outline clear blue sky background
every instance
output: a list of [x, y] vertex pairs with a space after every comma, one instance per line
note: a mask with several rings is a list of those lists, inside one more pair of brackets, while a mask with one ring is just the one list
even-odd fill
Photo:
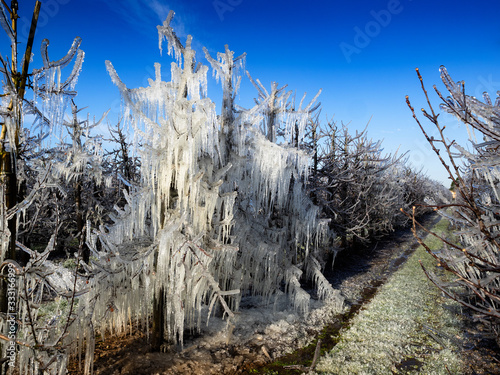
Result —
[[[363, 129], [372, 117], [368, 130], [370, 138], [383, 139], [386, 152], [409, 151], [410, 162], [417, 167], [422, 166], [429, 176], [448, 185], [445, 173], [426, 144], [405, 103], [405, 95], [409, 95], [416, 109], [425, 104], [414, 69], [419, 66], [430, 91], [433, 83], [444, 89], [439, 77], [439, 65], [445, 65], [455, 80], [465, 80], [467, 92], [478, 97], [486, 90], [494, 97], [500, 88], [500, 25], [498, 18], [500, 3], [496, 1], [421, 1], [417, 0], [383, 1], [300, 1], [222, 0], [190, 1], [170, 0], [44, 0], [35, 41], [33, 68], [40, 67], [39, 46], [43, 37], [50, 40], [49, 52], [52, 60], [58, 59], [66, 53], [74, 37], [79, 35], [84, 40], [81, 47], [87, 54], [77, 88], [79, 92], [76, 103], [97, 117], [110, 108], [109, 122], [116, 122], [120, 109], [119, 91], [111, 82], [105, 68], [105, 60], [111, 61], [126, 84], [131, 88], [147, 85], [146, 79], [153, 76], [153, 63], [162, 62], [164, 74], [169, 74], [171, 58], [165, 54], [160, 57], [156, 26], [162, 22], [171, 8], [175, 11], [174, 25], [182, 41], [189, 33], [193, 36], [198, 59], [206, 64], [200, 48], [205, 45], [213, 56], [227, 44], [236, 54], [247, 53], [246, 68], [268, 88], [274, 80], [301, 95], [307, 91], [309, 99], [321, 88], [322, 115], [350, 124], [352, 131]], [[20, 0], [20, 41], [25, 42], [35, 0]], [[449, 130], [448, 135], [464, 143], [467, 137], [466, 128], [447, 117], [443, 119]], [[244, 79], [238, 104], [247, 107], [251, 106], [256, 93], [248, 79]], [[220, 109], [220, 86], [213, 81], [209, 87], [209, 95]], [[9, 55], [9, 41], [4, 34], [0, 39], [0, 54]], [[434, 104], [439, 102], [434, 94]]]

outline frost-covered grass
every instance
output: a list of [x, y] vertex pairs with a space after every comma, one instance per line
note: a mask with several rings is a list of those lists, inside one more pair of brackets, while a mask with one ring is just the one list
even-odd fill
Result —
[[[316, 369], [319, 374], [449, 374], [461, 374], [461, 360], [455, 343], [461, 334], [461, 322], [451, 310], [459, 311], [459, 305], [445, 298], [441, 293], [427, 278], [421, 268], [420, 261], [426, 268], [437, 271], [434, 259], [420, 246], [401, 269], [392, 276], [371, 301], [352, 321], [351, 327], [342, 333], [341, 340], [330, 353], [321, 358]], [[443, 218], [433, 229], [439, 233], [448, 233], [448, 222]], [[426, 241], [433, 251], [439, 251], [442, 242], [429, 236]]]

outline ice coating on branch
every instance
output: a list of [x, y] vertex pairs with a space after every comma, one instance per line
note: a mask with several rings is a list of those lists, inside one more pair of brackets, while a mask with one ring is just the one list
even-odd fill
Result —
[[[79, 47], [82, 41], [78, 36], [74, 41], [72, 46], [66, 56], [57, 61], [50, 61], [47, 48], [49, 43], [46, 38], [42, 43], [42, 55], [44, 63], [44, 67], [33, 71], [34, 98], [33, 103], [33, 108], [38, 106], [42, 116], [37, 116], [37, 124], [34, 126], [47, 127], [49, 133], [53, 128], [62, 124], [69, 100], [76, 96], [75, 88], [82, 66], [85, 54]], [[74, 58], [74, 63], [72, 71], [65, 80], [62, 76], [62, 69], [70, 63]], [[56, 135], [61, 137], [61, 133]]]
[[160, 52], [162, 52], [163, 40], [166, 39], [168, 44], [168, 54], [170, 55], [174, 52], [175, 59], [178, 63], [181, 60], [183, 47], [181, 43], [170, 24], [175, 12], [171, 10], [168, 15], [162, 26], [157, 26], [159, 37], [159, 46]]
[[55, 61], [50, 61], [48, 54], [49, 39], [45, 39], [42, 41], [41, 50], [42, 59], [43, 59], [44, 68], [47, 69], [57, 66], [61, 69], [67, 66], [79, 51], [79, 47], [81, 44], [82, 40], [80, 37], [76, 37], [73, 42], [71, 47], [68, 52], [64, 57], [59, 60]]
[[[484, 103], [472, 96], [466, 95], [464, 82], [454, 82], [445, 67], [441, 66], [440, 71], [442, 80], [451, 95], [446, 98], [446, 105], [442, 103], [441, 108], [445, 111], [457, 117], [465, 123], [470, 125], [496, 141], [500, 141], [498, 134], [500, 131], [500, 106], [498, 106], [498, 98], [493, 106], [487, 92]], [[474, 117], [470, 117], [467, 112], [461, 109], [468, 108], [473, 112]], [[477, 122], [475, 118], [477, 116]]]

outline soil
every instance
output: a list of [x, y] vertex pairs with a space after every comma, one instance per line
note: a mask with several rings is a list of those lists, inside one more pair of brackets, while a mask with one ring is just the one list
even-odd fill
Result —
[[[350, 320], [363, 305], [367, 303], [389, 276], [399, 268], [418, 245], [410, 229], [402, 229], [370, 246], [362, 247], [339, 253], [332, 269], [325, 273], [334, 288], [340, 291], [345, 300], [346, 309], [338, 314], [338, 307], [324, 305], [318, 301], [313, 301], [313, 309], [305, 322], [299, 315], [285, 311], [273, 312], [272, 306], [264, 306], [253, 300], [243, 304], [243, 308], [239, 315], [239, 323], [228, 339], [224, 322], [211, 320], [209, 327], [198, 336], [187, 337], [183, 349], [174, 345], [165, 347], [165, 352], [151, 352], [145, 332], [134, 332], [130, 335], [110, 338], [96, 343], [94, 373], [98, 375], [185, 374], [193, 375], [210, 374], [224, 375], [257, 374], [301, 374], [306, 367], [311, 365], [316, 347], [317, 339], [321, 338], [320, 352], [331, 350], [338, 340], [339, 331], [348, 325]], [[468, 374], [500, 374], [500, 351], [483, 323], [465, 319], [465, 331], [468, 342], [464, 345], [463, 354], [469, 365]], [[439, 216], [432, 214], [420, 220], [426, 227], [430, 227], [439, 220]], [[69, 374], [79, 374], [78, 363], [74, 360], [69, 367]]]

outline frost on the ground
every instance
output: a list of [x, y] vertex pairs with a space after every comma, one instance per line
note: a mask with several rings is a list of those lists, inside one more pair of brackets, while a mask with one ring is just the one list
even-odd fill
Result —
[[382, 286], [369, 304], [359, 312], [341, 334], [340, 342], [327, 354], [321, 358], [316, 368], [317, 374], [388, 374], [399, 373], [397, 368], [407, 360], [416, 359], [419, 369], [401, 368], [405, 373], [436, 374], [460, 374], [462, 363], [457, 349], [461, 349], [461, 322], [453, 312], [458, 309], [458, 303], [451, 302], [446, 310], [441, 304], [448, 302], [428, 280], [421, 268], [421, 263], [428, 267], [434, 267], [434, 259], [421, 247], [408, 259], [405, 265], [388, 279], [387, 283]]

